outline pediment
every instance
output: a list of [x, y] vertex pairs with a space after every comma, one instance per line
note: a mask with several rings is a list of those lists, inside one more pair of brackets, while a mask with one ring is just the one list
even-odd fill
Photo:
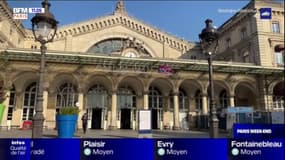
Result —
[[195, 44], [168, 34], [164, 32], [163, 32], [156, 28], [139, 21], [134, 18], [127, 15], [119, 14], [112, 14], [114, 15], [110, 15], [101, 17], [87, 21], [82, 22], [65, 26], [59, 27], [54, 41], [58, 41], [64, 39], [69, 36], [77, 36], [90, 33], [91, 32], [96, 32], [104, 30], [108, 28], [120, 25], [132, 31], [134, 31], [142, 35], [159, 42], [165, 44], [174, 49], [184, 52], [188, 50], [193, 47], [194, 47]]

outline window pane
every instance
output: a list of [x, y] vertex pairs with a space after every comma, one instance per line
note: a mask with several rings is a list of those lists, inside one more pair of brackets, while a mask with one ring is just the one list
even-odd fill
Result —
[[9, 105], [14, 105], [15, 103], [15, 93], [13, 92], [11, 92], [10, 95]]
[[228, 49], [229, 48], [231, 47], [231, 39], [229, 37], [226, 41], [227, 45], [226, 43]]
[[23, 113], [22, 120], [26, 120], [27, 116], [27, 108], [23, 108]]
[[25, 94], [24, 98], [25, 96], [24, 100], [24, 104], [25, 106], [29, 105], [29, 100], [30, 96], [29, 98], [29, 93], [25, 93]]
[[284, 64], [284, 58], [282, 53], [280, 52], [276, 52], [275, 55], [275, 59], [277, 64]]
[[66, 83], [62, 85], [58, 88], [60, 88], [57, 94], [57, 107], [64, 107], [71, 106], [75, 106], [75, 104], [77, 101], [78, 96], [76, 92], [76, 88], [73, 84], [69, 83]]
[[13, 112], [13, 106], [9, 106], [8, 111], [7, 120], [12, 120]]
[[28, 120], [32, 120], [34, 112], [34, 110], [35, 109], [31, 108], [30, 107], [29, 112]]
[[280, 33], [279, 23], [278, 22], [274, 22], [273, 24], [272, 22], [272, 29], [273, 33]]
[[160, 91], [153, 87], [150, 88], [149, 97], [149, 107], [152, 108], [162, 108], [162, 97]]
[[36, 99], [36, 95], [33, 93], [32, 92], [30, 99], [31, 97], [30, 102], [30, 106], [34, 106], [35, 104]]

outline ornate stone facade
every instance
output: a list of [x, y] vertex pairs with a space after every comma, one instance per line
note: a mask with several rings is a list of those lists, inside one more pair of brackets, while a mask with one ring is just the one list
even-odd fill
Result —
[[[114, 14], [75, 24], [60, 27], [53, 43], [48, 44], [47, 61], [44, 88], [44, 104], [45, 126], [55, 128], [55, 115], [59, 108], [72, 105], [78, 104], [81, 110], [80, 116], [87, 110], [89, 114], [89, 128], [122, 128], [137, 129], [137, 110], [142, 109], [152, 109], [153, 129], [171, 128], [175, 129], [195, 127], [195, 116], [200, 115], [207, 115], [209, 110], [208, 101], [208, 66], [199, 44], [186, 41], [163, 32], [136, 19], [129, 16], [125, 10], [124, 3], [120, 0], [117, 5]], [[271, 6], [273, 11], [272, 20], [264, 21], [260, 20], [258, 12], [239, 15], [237, 14], [219, 28], [221, 45], [217, 59], [214, 63], [214, 75], [215, 97], [219, 113], [222, 113], [224, 108], [238, 106], [251, 106], [258, 111], [268, 111], [277, 108], [284, 108], [284, 58], [282, 66], [274, 61], [274, 46], [284, 43], [284, 22], [280, 17], [284, 16], [284, 5], [271, 2], [252, 1], [245, 8], [258, 8]], [[25, 29], [19, 22], [12, 19], [9, 7], [5, 1], [0, 1], [0, 58], [0, 81], [8, 97], [3, 103], [8, 106], [1, 125], [21, 125], [23, 120], [29, 120], [33, 117], [37, 87], [39, 64], [39, 44], [35, 42], [30, 30]], [[280, 33], [271, 33], [271, 22], [279, 21]], [[159, 68], [164, 65], [169, 67], [174, 71], [170, 73], [159, 73]], [[226, 40], [230, 37], [233, 41], [232, 46], [224, 48]], [[246, 32], [244, 39], [240, 40], [239, 32], [244, 32], [244, 28]], [[248, 61], [243, 62], [241, 56], [250, 56]], [[247, 48], [247, 55], [242, 51]], [[284, 49], [281, 53], [284, 57]]]

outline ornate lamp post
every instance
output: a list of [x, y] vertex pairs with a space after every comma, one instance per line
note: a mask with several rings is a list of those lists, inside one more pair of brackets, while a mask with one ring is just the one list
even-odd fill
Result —
[[210, 137], [213, 138], [218, 138], [218, 127], [219, 121], [216, 114], [216, 109], [214, 97], [214, 92], [213, 75], [212, 56], [212, 54], [216, 52], [218, 45], [218, 33], [217, 29], [213, 27], [211, 19], [207, 19], [205, 22], [206, 24], [206, 28], [204, 28], [199, 36], [202, 48], [203, 48], [204, 52], [205, 50], [208, 54], [208, 58], [209, 74], [210, 94], [210, 121], [209, 119], [210, 125]]
[[38, 138], [42, 137], [43, 127], [44, 117], [42, 111], [43, 113], [43, 88], [44, 82], [45, 60], [45, 54], [47, 49], [46, 44], [47, 43], [52, 42], [56, 33], [57, 27], [58, 22], [55, 19], [52, 13], [49, 12], [50, 2], [49, 4], [48, 0], [44, 0], [42, 3], [42, 7], [45, 8], [44, 13], [39, 13], [34, 16], [31, 20], [32, 24], [32, 29], [35, 40], [41, 43], [41, 48], [40, 46], [41, 52], [40, 67], [40, 71], [39, 73], [40, 77], [38, 85], [37, 101], [35, 110], [36, 112], [34, 117], [33, 118], [33, 123], [32, 138]]

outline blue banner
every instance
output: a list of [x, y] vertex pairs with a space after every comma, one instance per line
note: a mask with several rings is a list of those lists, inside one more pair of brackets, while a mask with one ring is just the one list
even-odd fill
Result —
[[28, 139], [1, 139], [0, 142], [0, 159], [3, 160], [30, 160], [30, 140]]
[[166, 139], [137, 139], [132, 139], [0, 139], [0, 159], [3, 160], [82, 160], [161, 160], [225, 160], [266, 160], [270, 159], [275, 160], [284, 159], [284, 138], [268, 139], [215, 139]]
[[80, 156], [80, 139], [32, 139], [31, 142], [31, 152], [30, 152], [32, 160], [78, 160]]
[[81, 142], [81, 147], [80, 154], [81, 152], [80, 160], [133, 160], [152, 160], [153, 158], [153, 152], [154, 148], [153, 143], [154, 139], [82, 139]]
[[155, 142], [154, 159], [157, 160], [227, 160], [227, 139], [156, 139]]
[[262, 139], [279, 138], [284, 138], [285, 133], [285, 129], [284, 124], [234, 124], [234, 128], [233, 126], [234, 132], [234, 138], [253, 139]]
[[229, 140], [229, 160], [283, 160], [284, 158], [284, 139], [266, 139], [262, 140], [244, 139], [235, 139], [233, 140]]

